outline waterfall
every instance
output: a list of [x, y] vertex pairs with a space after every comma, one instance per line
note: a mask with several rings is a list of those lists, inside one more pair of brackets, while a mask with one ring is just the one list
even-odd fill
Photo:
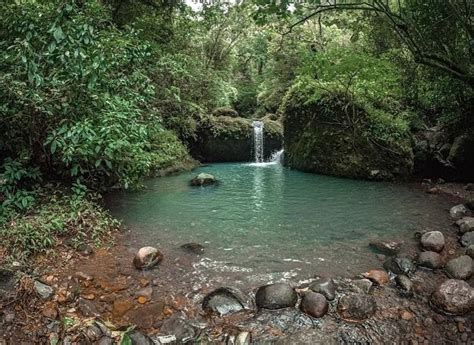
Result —
[[277, 151], [273, 153], [270, 159], [270, 163], [278, 164], [281, 163], [284, 151], [283, 149], [278, 151]]
[[263, 135], [263, 131], [264, 123], [260, 121], [253, 121], [252, 125], [254, 130], [254, 146], [255, 162], [258, 163], [263, 163], [264, 161], [264, 150]]

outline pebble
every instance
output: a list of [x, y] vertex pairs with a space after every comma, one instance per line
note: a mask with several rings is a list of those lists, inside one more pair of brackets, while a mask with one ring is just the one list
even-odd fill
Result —
[[408, 321], [412, 320], [414, 316], [414, 314], [406, 310], [403, 310], [400, 315], [401, 319]]

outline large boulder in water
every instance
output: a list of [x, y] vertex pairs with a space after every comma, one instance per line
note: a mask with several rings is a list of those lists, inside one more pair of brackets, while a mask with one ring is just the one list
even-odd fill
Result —
[[[196, 138], [190, 142], [190, 153], [196, 159], [202, 162], [248, 162], [254, 160], [254, 142], [252, 120], [247, 118], [223, 116], [207, 116], [202, 119], [197, 130]], [[267, 120], [263, 120], [264, 126], [263, 130], [264, 154], [266, 160], [275, 152], [281, 149], [283, 145], [283, 131], [281, 123], [277, 121]]]
[[199, 173], [196, 177], [192, 179], [190, 183], [192, 187], [193, 186], [203, 186], [212, 185], [217, 183], [217, 179], [212, 175], [207, 173]]
[[238, 290], [233, 288], [229, 288], [223, 287], [213, 291], [204, 298], [202, 305], [203, 310], [221, 315], [225, 315], [237, 312], [245, 309], [245, 300], [242, 293]]
[[133, 263], [136, 268], [142, 270], [150, 269], [157, 264], [162, 261], [163, 255], [156, 248], [149, 246], [143, 247], [139, 249], [134, 258]]
[[376, 303], [374, 297], [370, 295], [364, 294], [354, 294], [352, 295], [346, 295], [340, 298], [337, 306], [337, 310], [340, 316], [345, 320], [355, 322], [362, 321], [366, 319], [371, 317], [375, 313], [376, 309]]
[[270, 309], [278, 309], [290, 307], [294, 307], [298, 299], [297, 293], [295, 291], [290, 285], [283, 283], [277, 283], [260, 287], [257, 291], [255, 299], [257, 307], [261, 308]]
[[439, 285], [431, 297], [431, 303], [439, 309], [448, 314], [461, 315], [474, 311], [474, 289], [466, 282], [462, 280], [449, 279]]
[[[283, 121], [285, 144], [285, 157], [284, 164], [290, 167], [304, 171], [345, 177], [380, 180], [398, 178], [404, 178], [410, 176], [413, 168], [413, 155], [408, 127], [399, 125], [402, 120], [381, 109], [370, 108], [340, 92], [335, 91], [329, 92], [322, 90], [317, 83], [299, 83], [292, 87], [285, 98], [283, 105], [284, 114]], [[382, 136], [377, 132], [377, 128], [384, 128], [386, 135]]]

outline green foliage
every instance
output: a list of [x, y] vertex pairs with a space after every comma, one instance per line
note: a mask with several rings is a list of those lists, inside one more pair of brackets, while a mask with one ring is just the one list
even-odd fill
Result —
[[55, 193], [50, 190], [45, 190], [38, 197], [38, 203], [25, 214], [13, 214], [8, 221], [0, 226], [1, 245], [14, 260], [26, 260], [29, 256], [43, 252], [67, 240], [74, 244], [89, 243], [96, 245], [103, 243], [118, 226], [118, 222], [112, 219], [95, 201], [76, 193], [68, 195], [66, 190], [59, 190]]
[[[152, 52], [150, 44], [139, 39], [137, 31], [130, 29], [118, 30], [111, 24], [108, 9], [96, 1], [90, 0], [82, 3], [53, 1], [45, 3], [30, 1], [6, 5], [0, 17], [0, 25], [3, 35], [0, 45], [5, 53], [0, 55], [0, 62], [4, 72], [0, 77], [0, 101], [2, 102], [0, 124], [3, 134], [0, 143], [7, 154], [14, 157], [25, 150], [34, 156], [34, 161], [42, 170], [50, 172], [66, 180], [79, 179], [91, 187], [98, 188], [113, 186], [127, 187], [137, 185], [140, 179], [161, 166], [153, 165], [163, 161], [163, 152], [153, 152], [152, 147], [157, 147], [151, 140], [158, 140], [163, 131], [158, 111], [153, 104], [156, 91], [146, 67], [152, 61]], [[170, 159], [182, 155], [183, 148], [175, 145], [178, 151], [170, 155]]]

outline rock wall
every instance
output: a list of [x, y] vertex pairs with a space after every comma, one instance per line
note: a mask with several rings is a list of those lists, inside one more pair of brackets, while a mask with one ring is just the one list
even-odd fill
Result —
[[351, 178], [386, 180], [397, 178], [404, 178], [411, 175], [413, 166], [413, 155], [411, 147], [410, 136], [403, 131], [404, 126], [382, 111], [370, 112], [362, 105], [342, 94], [321, 93], [319, 90], [307, 89], [293, 89], [287, 96], [282, 107], [285, 144], [285, 165], [304, 171]]
[[[244, 118], [237, 118], [226, 116], [209, 116], [201, 121], [197, 134], [197, 138], [190, 144], [190, 151], [192, 156], [196, 159], [202, 162], [244, 162], [253, 161], [254, 157], [253, 148], [253, 133], [252, 120]], [[272, 153], [282, 148], [283, 138], [283, 131], [280, 122], [269, 120], [264, 120], [264, 154], [265, 158], [270, 157]]]

